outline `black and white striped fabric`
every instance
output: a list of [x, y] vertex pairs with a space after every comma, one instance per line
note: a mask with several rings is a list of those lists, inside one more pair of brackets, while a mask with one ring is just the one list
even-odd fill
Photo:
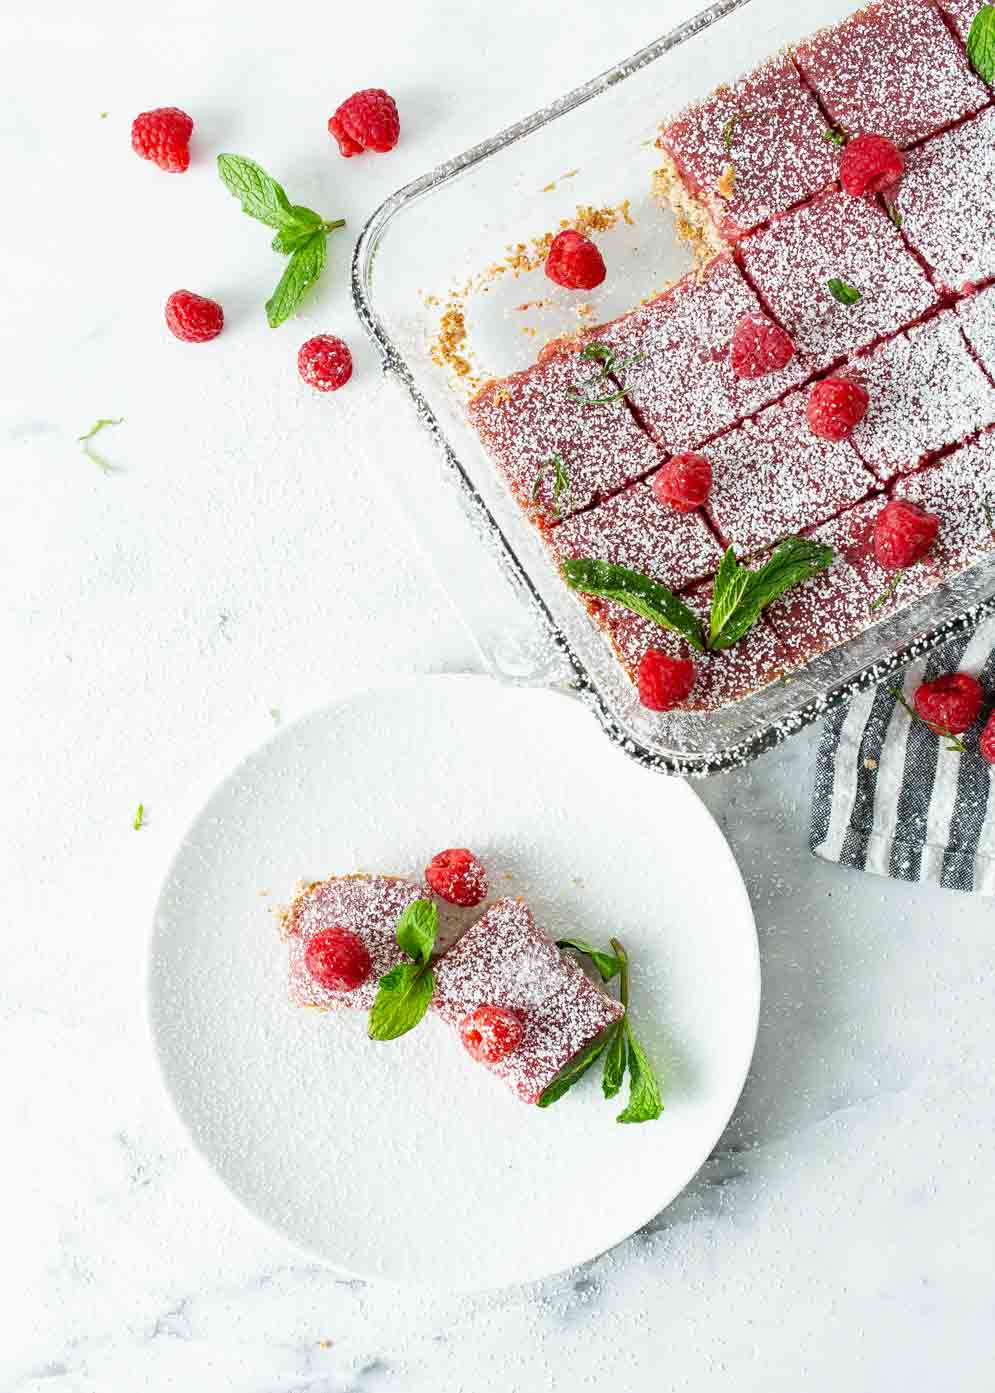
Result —
[[[860, 694], [828, 716], [817, 761], [810, 843], [815, 855], [853, 868], [908, 881], [925, 881], [960, 890], [995, 896], [995, 797], [992, 768], [977, 755], [977, 735], [992, 705], [987, 703], [976, 730], [967, 736], [968, 754], [949, 753], [941, 740], [899, 704], [894, 693], [903, 675], [897, 674], [877, 688]], [[960, 669], [978, 677], [990, 697], [995, 695], [995, 620], [988, 620], [972, 634], [959, 635], [904, 672], [903, 691], [910, 704], [919, 683]]]

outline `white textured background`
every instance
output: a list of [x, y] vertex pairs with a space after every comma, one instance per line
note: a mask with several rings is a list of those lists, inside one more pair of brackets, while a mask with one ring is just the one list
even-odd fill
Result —
[[[121, 1393], [125, 1390], [266, 1393], [561, 1389], [926, 1390], [992, 1389], [994, 1207], [991, 904], [873, 881], [815, 864], [804, 847], [814, 734], [703, 791], [736, 847], [757, 907], [766, 996], [755, 1070], [728, 1137], [685, 1197], [614, 1254], [539, 1287], [450, 1302], [338, 1281], [244, 1217], [183, 1143], [164, 1105], [144, 1039], [142, 966], [149, 900], [203, 770], [230, 757], [309, 705], [398, 673], [472, 668], [475, 651], [375, 483], [383, 438], [421, 469], [434, 462], [402, 404], [387, 396], [348, 305], [350, 235], [395, 186], [631, 52], [693, 8], [634, 0], [622, 6], [455, 3], [277, 7], [245, 4], [38, 6], [15, 0], [0, 14], [5, 88], [0, 114], [4, 160], [2, 446], [2, 877], [6, 922], [0, 966], [0, 1088], [5, 1126], [0, 1158], [0, 1388], [5, 1393]], [[211, 157], [221, 147], [249, 152], [284, 179], [294, 198], [351, 222], [331, 243], [330, 270], [299, 321], [271, 334], [259, 310], [275, 279], [266, 236], [219, 189]], [[390, 157], [339, 161], [323, 128], [337, 101], [362, 85], [386, 85], [401, 105], [404, 142]], [[196, 117], [194, 166], [184, 178], [163, 175], [129, 153], [129, 122], [139, 109], [177, 103]], [[344, 334], [357, 357], [354, 382], [332, 399], [311, 394], [295, 377], [296, 344], [321, 329]], [[160, 305], [180, 285], [220, 298], [228, 328], [213, 346], [184, 347], [163, 331]], [[121, 469], [105, 478], [73, 441], [101, 415], [128, 418], [96, 443]], [[148, 809], [141, 835], [129, 826], [138, 800]]]

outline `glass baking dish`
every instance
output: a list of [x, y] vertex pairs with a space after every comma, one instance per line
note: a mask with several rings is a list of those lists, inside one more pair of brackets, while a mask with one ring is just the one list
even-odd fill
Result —
[[[593, 710], [606, 732], [639, 762], [672, 773], [696, 777], [744, 763], [816, 719], [831, 707], [995, 610], [995, 555], [921, 600], [758, 693], [711, 713], [645, 711], [607, 641], [560, 579], [537, 532], [513, 498], [465, 417], [465, 398], [431, 355], [441, 296], [507, 254], [507, 248], [551, 229], [579, 205], [629, 207], [603, 244], [614, 274], [589, 297], [593, 324], [623, 312], [689, 268], [690, 251], [650, 192], [658, 124], [724, 82], [731, 82], [775, 51], [852, 12], [852, 0], [720, 0], [634, 56], [401, 189], [373, 214], [358, 241], [351, 270], [357, 314], [381, 353], [385, 372], [408, 396], [439, 449], [439, 470], [413, 472], [397, 447], [382, 450], [383, 481], [406, 511], [442, 577], [469, 626], [491, 671], [506, 681], [572, 688]], [[466, 306], [474, 349], [484, 346], [483, 375], [502, 375], [533, 362], [542, 340], [510, 311], [549, 296], [540, 269], [517, 278], [506, 274]], [[539, 326], [544, 337], [577, 327], [576, 308], [554, 298]]]

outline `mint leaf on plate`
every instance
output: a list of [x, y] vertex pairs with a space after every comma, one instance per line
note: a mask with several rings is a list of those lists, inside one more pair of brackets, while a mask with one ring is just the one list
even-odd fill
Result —
[[636, 1123], [658, 1119], [664, 1110], [660, 1089], [652, 1067], [645, 1053], [634, 1037], [627, 1016], [624, 1020], [627, 1038], [627, 1060], [629, 1079], [629, 1097], [627, 1105], [615, 1120], [619, 1123]]
[[399, 947], [419, 964], [427, 964], [433, 950], [438, 928], [438, 910], [436, 904], [427, 899], [419, 899], [410, 904], [401, 915], [396, 926], [396, 939]]
[[711, 648], [720, 650], [730, 647], [745, 635], [758, 619], [761, 611], [789, 589], [819, 573], [832, 563], [833, 548], [801, 537], [790, 537], [778, 544], [767, 563], [757, 571], [750, 571], [739, 563], [732, 548], [727, 549], [714, 584], [709, 642]]
[[609, 1027], [591, 1041], [560, 1070], [539, 1097], [537, 1106], [544, 1109], [559, 1100], [589, 1069], [605, 1050], [609, 1043], [614, 1027]]
[[863, 297], [860, 290], [839, 278], [830, 278], [827, 283], [828, 289], [836, 301], [845, 306], [851, 306], [860, 302]]
[[298, 308], [307, 290], [320, 276], [326, 261], [326, 233], [322, 230], [311, 234], [309, 238], [293, 251], [287, 266], [266, 306], [267, 318], [271, 328], [278, 327]]
[[621, 961], [613, 954], [598, 950], [586, 942], [570, 938], [565, 938], [556, 941], [556, 946], [561, 949], [570, 949], [591, 959], [604, 981], [609, 982], [618, 974], [621, 968]]
[[242, 209], [247, 215], [277, 230], [294, 222], [293, 211], [283, 187], [255, 162], [249, 158], [233, 154], [220, 154], [217, 159], [219, 175], [230, 192], [241, 201]]
[[968, 34], [967, 47], [969, 60], [978, 74], [989, 84], [995, 83], [995, 5], [984, 3], [976, 16]]
[[397, 966], [380, 979], [377, 997], [369, 1015], [368, 1030], [369, 1038], [384, 1041], [396, 1039], [413, 1029], [425, 1015], [434, 991], [434, 974], [427, 965], [419, 963], [404, 963]]
[[612, 1037], [605, 1053], [603, 1070], [602, 1085], [604, 1097], [609, 1099], [617, 1095], [621, 1088], [626, 1068], [626, 1024], [624, 1016], [614, 1027]]
[[698, 651], [704, 651], [704, 636], [699, 619], [672, 591], [648, 577], [603, 560], [582, 558], [562, 562], [562, 574], [568, 586], [586, 595], [611, 600], [666, 629], [679, 633]]

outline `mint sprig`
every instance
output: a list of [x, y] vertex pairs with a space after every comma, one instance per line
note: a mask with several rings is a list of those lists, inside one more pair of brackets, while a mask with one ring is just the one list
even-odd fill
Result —
[[592, 597], [610, 600], [664, 628], [679, 633], [699, 652], [705, 649], [704, 635], [699, 619], [682, 600], [666, 587], [646, 576], [607, 561], [591, 558], [566, 559], [562, 564], [562, 573], [568, 587]]
[[435, 980], [430, 963], [438, 928], [438, 909], [433, 902], [422, 898], [408, 906], [398, 920], [395, 933], [399, 947], [415, 961], [400, 964], [380, 978], [378, 992], [369, 1016], [368, 1029], [369, 1038], [384, 1041], [396, 1039], [412, 1030], [424, 1017], [434, 992]]
[[827, 283], [827, 287], [836, 301], [845, 306], [852, 306], [858, 304], [863, 298], [862, 292], [855, 287], [840, 278], [830, 278]]
[[984, 3], [975, 18], [968, 35], [967, 46], [969, 60], [977, 73], [989, 84], [995, 83], [995, 5]]
[[557, 939], [556, 946], [561, 949], [568, 949], [588, 957], [596, 967], [604, 982], [610, 982], [621, 970], [621, 960], [614, 954], [598, 950], [586, 942], [571, 938]]
[[222, 153], [218, 158], [218, 172], [227, 189], [240, 200], [242, 210], [249, 216], [274, 229], [276, 234], [271, 243], [273, 250], [290, 257], [289, 263], [266, 307], [268, 321], [271, 327], [277, 327], [297, 309], [308, 289], [319, 277], [326, 263], [326, 234], [345, 225], [344, 219], [326, 220], [319, 214], [301, 205], [292, 205], [283, 187], [255, 162], [247, 157]]
[[560, 452], [555, 452], [549, 459], [542, 463], [538, 469], [532, 492], [532, 501], [538, 503], [541, 495], [543, 480], [548, 469], [553, 469], [553, 499], [554, 505], [551, 515], [554, 520], [559, 521], [563, 513], [560, 504], [561, 498], [565, 498], [567, 507], [570, 507], [570, 483], [568, 470]]
[[831, 564], [834, 554], [831, 547], [798, 537], [789, 537], [777, 546], [766, 564], [755, 572], [741, 565], [731, 547], [726, 551], [715, 579], [710, 624], [709, 647], [722, 651], [740, 640], [756, 622], [762, 610], [792, 587], [813, 577]]
[[[579, 356], [585, 360], [599, 362], [601, 366], [601, 372], [596, 382], [613, 374], [616, 378], [627, 368], [642, 361], [645, 355], [638, 353], [620, 359], [610, 345], [601, 341], [593, 340], [580, 351]], [[614, 403], [626, 397], [631, 389], [623, 384], [618, 390], [600, 395], [595, 391], [594, 395], [589, 395], [582, 387], [572, 384], [567, 389], [567, 395], [586, 406], [596, 406]]]

